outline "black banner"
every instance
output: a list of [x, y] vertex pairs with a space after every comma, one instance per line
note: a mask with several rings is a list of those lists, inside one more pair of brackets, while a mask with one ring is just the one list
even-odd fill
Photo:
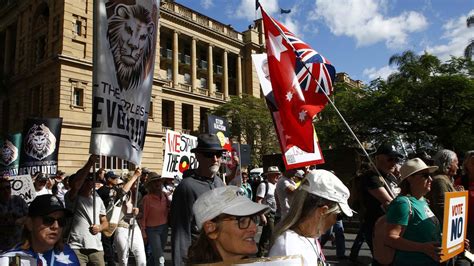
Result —
[[19, 175], [28, 174], [32, 175], [37, 172], [41, 172], [45, 174], [56, 174], [58, 162], [58, 154], [61, 134], [62, 118], [31, 118], [26, 121], [23, 133], [23, 141], [21, 151], [19, 171]]
[[0, 156], [1, 154], [0, 163], [0, 174], [6, 173], [10, 176], [14, 176], [18, 175], [18, 169], [20, 158], [21, 143], [22, 137], [20, 132], [15, 134], [7, 135], [4, 139], [0, 141], [1, 145], [1, 149]]

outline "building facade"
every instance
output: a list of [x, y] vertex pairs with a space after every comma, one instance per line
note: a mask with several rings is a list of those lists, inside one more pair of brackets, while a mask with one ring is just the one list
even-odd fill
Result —
[[[81, 167], [87, 158], [89, 149], [92, 107], [93, 0], [0, 0], [0, 134], [22, 132], [24, 120], [30, 117], [63, 117], [63, 125], [59, 153], [59, 169], [71, 173]], [[226, 102], [233, 96], [240, 96], [244, 93], [261, 98], [260, 86], [250, 55], [264, 51], [264, 38], [261, 20], [257, 20], [245, 32], [239, 32], [227, 25], [172, 1], [162, 1], [160, 8], [159, 32], [155, 62], [154, 76], [147, 134], [143, 156], [142, 165], [159, 172], [163, 161], [165, 130], [170, 129], [187, 133], [197, 133], [205, 130], [206, 113], [213, 108]], [[120, 159], [102, 156], [99, 166], [109, 169], [125, 169], [133, 167]], [[344, 73], [342, 80], [352, 80]]]

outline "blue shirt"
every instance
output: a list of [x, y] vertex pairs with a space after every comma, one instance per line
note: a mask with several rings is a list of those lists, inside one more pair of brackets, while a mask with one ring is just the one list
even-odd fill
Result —
[[[30, 249], [27, 250], [21, 249], [21, 244], [12, 249], [5, 252], [0, 255], [0, 265], [9, 265], [10, 257], [14, 262], [14, 257], [19, 257], [20, 260], [28, 265], [49, 266], [76, 265], [80, 265], [79, 261], [76, 255], [72, 249], [66, 244], [64, 244], [64, 249], [61, 251], [56, 251], [53, 249], [49, 250], [44, 253], [37, 253]], [[20, 265], [24, 265], [21, 262]]]

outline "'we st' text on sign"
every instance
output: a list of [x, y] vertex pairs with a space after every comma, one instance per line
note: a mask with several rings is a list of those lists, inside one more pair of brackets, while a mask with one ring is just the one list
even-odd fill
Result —
[[464, 251], [464, 241], [466, 237], [467, 228], [468, 206], [468, 194], [467, 190], [462, 192], [445, 192], [444, 215], [442, 246], [442, 252], [441, 261], [445, 261]]

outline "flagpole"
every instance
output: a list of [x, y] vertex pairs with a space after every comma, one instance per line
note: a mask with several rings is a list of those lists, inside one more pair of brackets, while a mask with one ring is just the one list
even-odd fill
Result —
[[[267, 16], [271, 21], [275, 27], [276, 27], [280, 34], [286, 42], [292, 49], [296, 57], [302, 64], [318, 87], [323, 93], [327, 99], [331, 104], [338, 115], [341, 119], [344, 124], [348, 129], [350, 133], [362, 149], [365, 155], [369, 161], [369, 163], [379, 176], [382, 176], [380, 172], [375, 165], [375, 164], [364, 147], [351, 128], [341, 113], [324, 89], [313, 75], [313, 74], [306, 64], [301, 58], [297, 52], [295, 48], [291, 43], [284, 32], [274, 20], [271, 16], [270, 17], [259, 3], [259, 6], [261, 9]], [[386, 182], [382, 177], [384, 185], [388, 188], [387, 191], [393, 199], [395, 196]]]
[[[98, 64], [98, 41], [100, 38], [99, 34], [99, 30], [100, 22], [99, 24], [100, 16], [100, 12], [101, 0], [94, 0], [93, 3], [93, 72], [92, 81], [93, 89], [96, 83], [97, 85], [98, 77], [98, 72], [96, 71], [96, 67]], [[96, 180], [95, 161], [93, 167], [93, 179], [94, 185], [92, 194], [93, 202], [93, 224], [96, 225], [96, 199], [95, 195], [96, 189]]]

